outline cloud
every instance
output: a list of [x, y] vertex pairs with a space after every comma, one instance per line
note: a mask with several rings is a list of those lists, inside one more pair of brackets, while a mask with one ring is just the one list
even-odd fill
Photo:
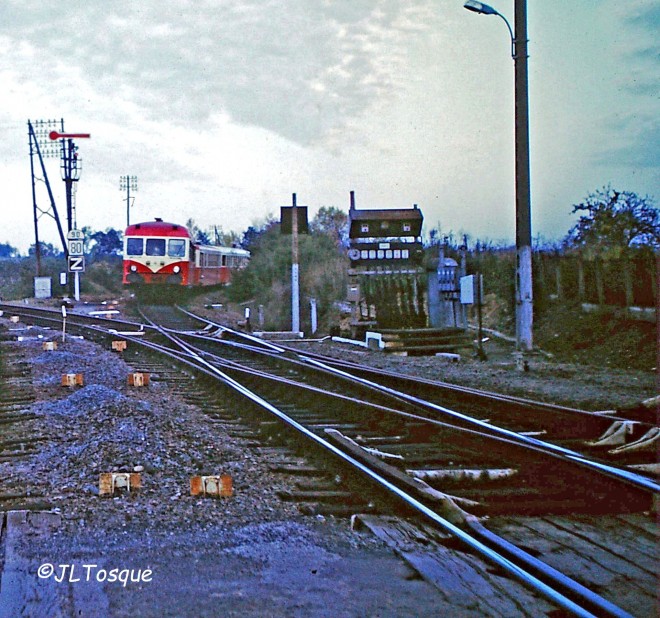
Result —
[[[346, 118], [361, 114], [375, 98], [393, 89], [392, 73], [402, 49], [397, 24], [406, 32], [405, 9], [394, 1], [380, 0], [352, 4], [324, 2], [319, 5], [303, 1], [289, 3], [232, 1], [178, 2], [143, 2], [86, 3], [68, 10], [47, 9], [40, 3], [8, 3], [0, 33], [12, 39], [12, 44], [30, 49], [29, 55], [22, 55], [24, 67], [37, 65], [60, 76], [78, 72], [93, 84], [101, 97], [131, 101], [155, 120], [168, 119], [171, 123], [201, 125], [214, 113], [225, 112], [238, 123], [262, 127], [305, 145], [321, 139], [328, 131], [341, 125]], [[51, 66], [53, 57], [65, 58], [66, 66]], [[26, 79], [34, 75], [34, 69], [26, 68]]]
[[660, 168], [660, 162], [658, 154], [658, 146], [660, 142], [660, 124], [654, 115], [640, 115], [634, 114], [621, 119], [612, 127], [616, 131], [615, 138], [606, 150], [595, 157], [595, 161], [601, 165], [612, 166], [613, 163], [634, 168]]

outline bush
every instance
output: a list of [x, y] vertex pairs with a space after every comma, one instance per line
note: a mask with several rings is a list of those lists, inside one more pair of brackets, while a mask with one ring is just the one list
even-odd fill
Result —
[[[279, 224], [271, 224], [251, 238], [250, 247], [252, 254], [248, 267], [236, 274], [226, 293], [230, 301], [264, 306], [265, 325], [266, 329], [281, 330], [289, 329], [291, 325], [291, 268], [292, 260], [291, 235], [281, 235]], [[325, 332], [339, 320], [333, 305], [344, 298], [346, 293], [348, 260], [344, 251], [329, 234], [319, 231], [299, 236], [301, 326], [306, 332], [310, 330], [309, 299], [316, 298], [319, 329]]]
[[[36, 260], [33, 256], [22, 258], [0, 259], [0, 297], [5, 300], [15, 300], [34, 297], [34, 278], [36, 274]], [[102, 296], [112, 295], [121, 292], [122, 286], [122, 262], [121, 257], [116, 256], [112, 258], [106, 258], [89, 263], [86, 272], [81, 275], [81, 293]], [[48, 257], [41, 260], [41, 276], [50, 277], [52, 282], [52, 295], [55, 297], [68, 295], [68, 289], [59, 283], [60, 273], [66, 271], [66, 264], [63, 257]]]

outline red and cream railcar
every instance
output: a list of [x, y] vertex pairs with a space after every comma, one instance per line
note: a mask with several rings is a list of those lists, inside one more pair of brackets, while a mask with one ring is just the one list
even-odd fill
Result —
[[124, 236], [123, 280], [124, 285], [163, 284], [189, 286], [228, 284], [231, 279], [231, 272], [246, 267], [250, 256], [249, 252], [238, 248], [207, 246], [195, 244], [185, 226], [164, 222], [161, 218], [154, 221], [134, 224], [127, 227]]

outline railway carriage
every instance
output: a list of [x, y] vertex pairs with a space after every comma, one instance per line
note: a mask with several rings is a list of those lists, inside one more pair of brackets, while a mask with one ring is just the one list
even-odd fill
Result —
[[185, 226], [166, 222], [158, 218], [154, 221], [134, 224], [126, 228], [124, 236], [123, 283], [131, 286], [164, 284], [180, 286], [196, 286], [226, 284], [230, 283], [232, 272], [245, 267], [249, 261], [250, 253], [246, 250], [230, 247], [221, 247], [200, 245], [194, 242]]

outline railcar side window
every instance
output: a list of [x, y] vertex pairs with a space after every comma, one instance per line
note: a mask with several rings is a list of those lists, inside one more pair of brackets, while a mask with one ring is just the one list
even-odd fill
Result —
[[214, 268], [218, 267], [220, 255], [219, 257], [217, 254], [212, 253], [204, 254], [204, 260], [202, 265], [203, 267]]
[[185, 240], [181, 239], [170, 239], [168, 242], [168, 256], [173, 257], [185, 257]]
[[143, 238], [132, 238], [128, 237], [126, 244], [126, 251], [127, 255], [134, 256], [139, 256], [143, 254]]
[[148, 238], [146, 241], [146, 254], [149, 256], [165, 256], [165, 239], [158, 239]]

